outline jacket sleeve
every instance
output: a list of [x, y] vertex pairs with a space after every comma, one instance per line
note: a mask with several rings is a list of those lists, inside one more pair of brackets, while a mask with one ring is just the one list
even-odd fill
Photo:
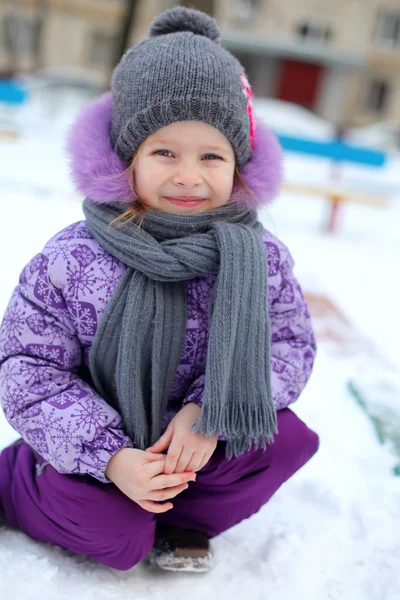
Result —
[[311, 375], [316, 352], [316, 344], [307, 305], [300, 286], [293, 272], [293, 260], [287, 248], [280, 242], [276, 247], [280, 257], [278, 270], [272, 276], [274, 284], [271, 290], [270, 309], [271, 346], [270, 350], [271, 364], [271, 381], [274, 403], [277, 410], [281, 410], [297, 400]]
[[[265, 242], [267, 252], [269, 311], [271, 338], [270, 350], [271, 370], [271, 383], [273, 400], [276, 410], [281, 410], [297, 400], [310, 377], [316, 352], [316, 343], [307, 306], [301, 288], [292, 271], [294, 262], [286, 246], [271, 235]], [[193, 402], [201, 406], [205, 380], [205, 375], [201, 374], [191, 385], [183, 401], [183, 405]]]
[[7, 307], [0, 329], [0, 399], [6, 418], [13, 428], [44, 458], [59, 472], [65, 474], [88, 474], [103, 482], [110, 482], [104, 474], [111, 456], [124, 447], [132, 446], [131, 440], [123, 431], [120, 415], [100, 397], [90, 385], [81, 377], [83, 349], [60, 289], [53, 284], [49, 276], [48, 257], [43, 253], [33, 258], [24, 269]]

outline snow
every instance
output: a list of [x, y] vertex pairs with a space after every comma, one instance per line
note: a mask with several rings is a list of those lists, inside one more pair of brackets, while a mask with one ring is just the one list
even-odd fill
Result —
[[329, 141], [335, 136], [335, 126], [325, 119], [313, 113], [305, 108], [290, 102], [269, 98], [254, 98], [254, 104], [255, 110], [258, 116], [270, 127], [280, 133], [295, 137], [306, 137], [310, 139], [324, 140]]
[[[128, 572], [118, 572], [64, 550], [33, 541], [20, 532], [0, 527], [0, 598], [18, 600], [54, 599], [99, 600], [124, 597], [134, 599], [241, 599], [245, 594], [253, 599], [306, 600], [397, 600], [400, 596], [400, 481], [391, 471], [398, 461], [390, 446], [379, 444], [372, 424], [347, 389], [348, 381], [363, 369], [374, 383], [376, 373], [385, 380], [385, 370], [399, 373], [398, 333], [400, 325], [397, 296], [400, 208], [399, 195], [390, 197], [388, 209], [378, 209], [349, 205], [344, 208], [338, 233], [330, 236], [322, 231], [329, 207], [324, 199], [284, 195], [271, 207], [263, 210], [259, 218], [288, 245], [296, 261], [295, 273], [306, 291], [325, 294], [338, 304], [353, 324], [348, 333], [362, 340], [354, 353], [341, 351], [336, 345], [321, 341], [313, 375], [302, 396], [291, 408], [320, 436], [320, 449], [313, 459], [284, 484], [260, 512], [211, 541], [217, 567], [206, 575], [163, 572], [149, 569], [143, 562]], [[22, 267], [57, 230], [82, 217], [80, 202], [69, 181], [63, 146], [66, 126], [81, 103], [77, 95], [70, 111], [65, 104], [60, 114], [55, 110], [44, 135], [40, 135], [40, 110], [26, 107], [24, 138], [0, 143], [0, 161], [5, 167], [0, 185], [3, 200], [0, 223], [0, 254], [3, 258], [0, 309], [2, 315]], [[286, 159], [291, 178], [327, 178], [329, 164], [292, 155]], [[392, 162], [382, 171], [354, 170], [349, 177], [384, 186], [391, 176], [392, 190], [399, 185]], [[0, 449], [19, 437], [0, 415]], [[393, 395], [387, 405], [396, 413], [400, 400]], [[279, 118], [284, 121], [287, 109], [283, 105]]]
[[392, 122], [390, 121], [381, 121], [364, 127], [352, 128], [346, 132], [346, 139], [351, 143], [363, 145], [366, 142], [377, 148], [385, 149], [398, 150], [400, 149], [400, 127]]

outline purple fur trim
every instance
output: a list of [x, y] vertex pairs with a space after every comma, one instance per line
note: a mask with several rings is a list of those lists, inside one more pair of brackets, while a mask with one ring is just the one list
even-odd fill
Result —
[[[260, 201], [261, 205], [266, 205], [271, 203], [278, 193], [283, 179], [283, 154], [282, 149], [274, 133], [265, 126], [256, 120], [255, 125], [255, 146], [250, 160], [243, 168], [240, 173], [243, 180], [254, 196]], [[236, 182], [234, 186], [232, 197], [236, 199], [241, 199], [250, 207], [256, 209], [261, 206], [254, 197], [246, 191]]]
[[[136, 201], [129, 186], [128, 167], [112, 149], [109, 132], [112, 112], [112, 99], [111, 92], [107, 92], [91, 102], [84, 108], [71, 128], [67, 141], [67, 151], [70, 157], [71, 171], [72, 178], [78, 190], [86, 197], [97, 203], [116, 201], [130, 203]], [[255, 138], [255, 146], [251, 159], [241, 171], [242, 179], [263, 205], [271, 202], [278, 192], [282, 181], [282, 150], [274, 134], [264, 126], [256, 121]], [[252, 208], [260, 207], [257, 201], [236, 183], [233, 192], [233, 198], [243, 200]]]
[[70, 156], [72, 178], [78, 190], [86, 197], [100, 204], [112, 201], [120, 201], [130, 203], [134, 200], [129, 184], [128, 173], [125, 172], [128, 166], [118, 156], [112, 149], [110, 135], [110, 131], [112, 104], [111, 92], [107, 92], [89, 103], [82, 111], [70, 131], [67, 141], [67, 151]]

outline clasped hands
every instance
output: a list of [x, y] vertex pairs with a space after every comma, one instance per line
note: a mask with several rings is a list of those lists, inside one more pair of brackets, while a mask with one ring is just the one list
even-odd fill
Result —
[[190, 471], [199, 471], [210, 459], [216, 448], [218, 441], [218, 433], [208, 437], [200, 432], [192, 433], [192, 427], [200, 414], [200, 407], [194, 403], [188, 403], [176, 414], [169, 424], [165, 432], [154, 445], [145, 450], [154, 453], [160, 453], [168, 448], [164, 469], [164, 474], [180, 473]]
[[[207, 436], [199, 432], [193, 434], [192, 427], [200, 413], [200, 407], [193, 403], [188, 403], [177, 413], [168, 426], [165, 432], [154, 445], [144, 451], [135, 448], [125, 447], [116, 452], [110, 459], [106, 468], [105, 475], [111, 481], [128, 497], [145, 510], [154, 513], [161, 513], [173, 509], [173, 503], [164, 501], [173, 498], [188, 488], [188, 482], [196, 480], [196, 471], [200, 470], [209, 460], [215, 450], [218, 440], [218, 434]], [[161, 453], [168, 448], [167, 455]]]

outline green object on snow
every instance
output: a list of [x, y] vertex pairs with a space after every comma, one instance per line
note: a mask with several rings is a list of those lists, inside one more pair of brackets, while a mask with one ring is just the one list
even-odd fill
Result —
[[[363, 389], [363, 385], [354, 380], [350, 380], [347, 384], [348, 390], [368, 417], [372, 424], [378, 439], [381, 444], [389, 443], [399, 459], [399, 463], [393, 468], [393, 475], [400, 477], [400, 402], [396, 403], [393, 402], [394, 397], [391, 393], [385, 395], [385, 389], [377, 389], [369, 387], [370, 392], [367, 394]], [[396, 400], [400, 399], [397, 392]], [[371, 397], [375, 398], [372, 401]], [[390, 397], [389, 401], [386, 399]]]

